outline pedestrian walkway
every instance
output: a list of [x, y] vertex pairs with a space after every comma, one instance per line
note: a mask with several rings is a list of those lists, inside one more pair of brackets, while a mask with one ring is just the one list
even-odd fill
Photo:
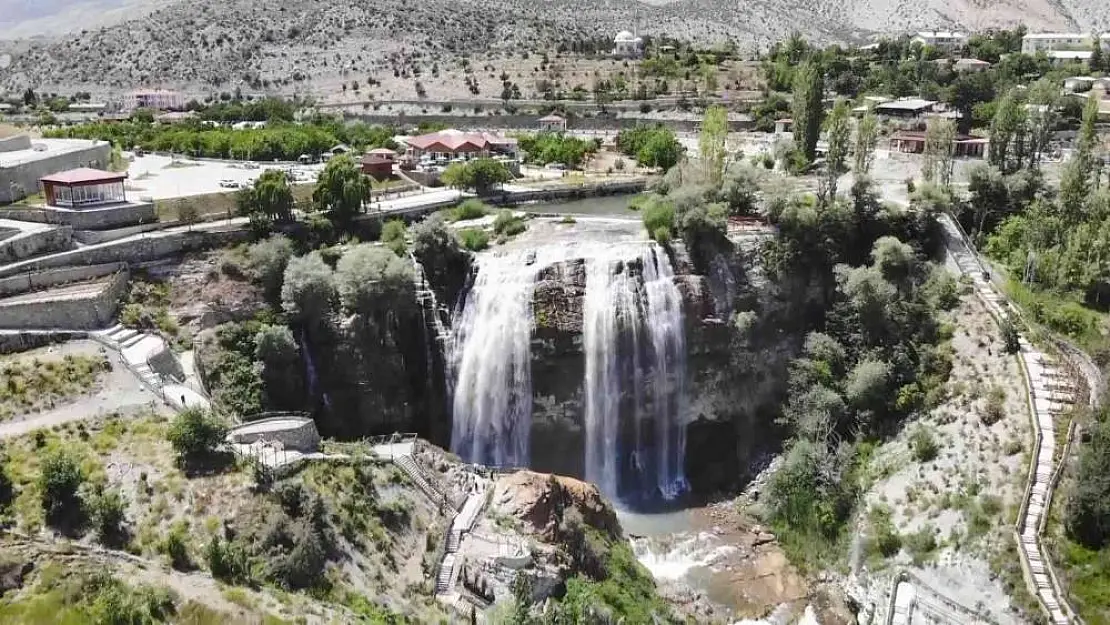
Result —
[[[1067, 603], [1049, 559], [1045, 557], [1039, 540], [1048, 516], [1056, 464], [1056, 435], [1054, 417], [1069, 410], [1074, 403], [1077, 390], [1052, 357], [1040, 351], [1023, 336], [1019, 340], [1019, 355], [1025, 375], [1036, 439], [1026, 494], [1016, 531], [1022, 562], [1030, 592], [1036, 596], [1054, 625], [1065, 625], [1077, 621]], [[1018, 316], [1012, 304], [998, 291], [959, 227], [948, 214], [938, 217], [944, 230], [949, 257], [961, 273], [971, 277], [974, 290], [1000, 324], [1009, 322]]]
[[107, 346], [119, 352], [123, 363], [130, 370], [153, 392], [177, 412], [186, 408], [200, 408], [206, 410], [211, 408], [209, 400], [198, 391], [157, 372], [151, 364], [152, 359], [167, 354], [176, 360], [170, 348], [161, 337], [116, 324], [108, 329], [92, 333], [92, 337]]

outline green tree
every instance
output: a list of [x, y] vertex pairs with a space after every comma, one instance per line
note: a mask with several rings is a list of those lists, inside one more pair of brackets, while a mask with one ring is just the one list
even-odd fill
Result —
[[303, 401], [304, 394], [301, 370], [301, 352], [289, 327], [282, 325], [264, 325], [255, 336], [255, 358], [262, 365], [261, 375], [266, 406], [279, 409], [298, 409]]
[[186, 467], [212, 458], [219, 446], [223, 443], [227, 433], [227, 428], [221, 420], [206, 410], [194, 407], [181, 410], [171, 423], [167, 435], [167, 439], [173, 448], [179, 462]]
[[847, 160], [851, 145], [851, 111], [847, 100], [839, 99], [830, 114], [825, 121], [825, 129], [827, 140], [826, 175], [825, 188], [828, 203], [836, 200], [839, 177], [847, 171]]
[[333, 271], [324, 261], [319, 251], [290, 260], [286, 269], [281, 292], [282, 309], [295, 320], [312, 325], [320, 324], [326, 321], [333, 310], [336, 299], [336, 290]]
[[792, 110], [795, 148], [805, 159], [807, 163], [812, 162], [815, 156], [817, 143], [822, 125], [824, 89], [822, 70], [813, 60], [807, 60], [796, 68], [793, 83], [793, 99]]
[[710, 184], [719, 185], [722, 180], [727, 155], [726, 142], [728, 131], [728, 111], [722, 106], [716, 105], [708, 108], [703, 118], [699, 138], [699, 156], [705, 168], [705, 178]]
[[398, 256], [404, 257], [407, 247], [405, 222], [400, 219], [393, 219], [385, 222], [383, 227], [380, 239], [382, 243]]
[[313, 205], [316, 210], [328, 213], [333, 221], [346, 224], [356, 215], [362, 211], [363, 204], [371, 198], [371, 184], [369, 178], [363, 174], [354, 160], [347, 153], [331, 158], [319, 176], [312, 197]]
[[38, 482], [41, 503], [47, 523], [56, 527], [71, 528], [81, 524], [84, 519], [85, 510], [78, 491], [86, 481], [86, 476], [77, 458], [71, 453], [63, 449], [49, 451], [43, 460]]
[[459, 162], [453, 163], [446, 168], [440, 177], [441, 183], [454, 188], [472, 190], [479, 195], [487, 194], [496, 187], [512, 180], [512, 174], [504, 163], [491, 158], [480, 158], [465, 163]]
[[93, 498], [90, 506], [97, 538], [103, 544], [114, 547], [122, 544], [125, 540], [127, 535], [126, 520], [126, 504], [118, 490], [112, 489], [100, 493]]
[[344, 310], [372, 319], [399, 312], [411, 307], [415, 303], [413, 266], [409, 260], [400, 258], [386, 249], [368, 244], [353, 246], [339, 261], [335, 273], [335, 281], [340, 302]]
[[265, 214], [275, 221], [288, 221], [293, 219], [294, 198], [291, 187], [284, 171], [273, 169], [264, 171], [254, 183], [251, 190], [256, 209]]
[[989, 162], [1004, 173], [1011, 173], [1021, 167], [1025, 148], [1026, 110], [1024, 106], [1024, 100], [1020, 91], [1013, 89], [999, 101], [990, 129], [990, 142], [988, 152]]
[[248, 269], [251, 277], [262, 286], [267, 298], [271, 302], [280, 303], [281, 289], [286, 268], [293, 255], [293, 245], [291, 240], [283, 235], [278, 234], [253, 244], [247, 249]]
[[855, 141], [853, 147], [854, 167], [857, 177], [869, 173], [874, 160], [874, 153], [878, 139], [878, 118], [869, 110], [860, 120], [856, 127]]
[[956, 132], [955, 123], [951, 120], [935, 117], [929, 119], [926, 130], [925, 147], [923, 162], [923, 179], [928, 182], [936, 182], [944, 189], [950, 188], [954, 164], [954, 142], [956, 138]]
[[675, 166], [682, 157], [683, 148], [671, 131], [664, 132], [660, 131], [652, 134], [636, 154], [637, 162], [648, 167], [658, 167], [665, 171]]

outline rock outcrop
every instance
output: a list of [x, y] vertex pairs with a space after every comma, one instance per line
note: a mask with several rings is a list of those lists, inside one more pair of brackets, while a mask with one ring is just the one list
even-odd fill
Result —
[[615, 512], [594, 485], [573, 478], [529, 471], [520, 471], [500, 479], [495, 486], [492, 505], [495, 512], [520, 521], [541, 539], [549, 543], [558, 539], [560, 525], [572, 510], [577, 511], [585, 524], [598, 530], [611, 540], [622, 540], [623, 533]]

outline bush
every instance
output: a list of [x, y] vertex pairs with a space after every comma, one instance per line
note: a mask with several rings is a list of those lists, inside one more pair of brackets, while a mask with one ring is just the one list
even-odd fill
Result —
[[171, 566], [175, 569], [183, 571], [191, 569], [193, 565], [189, 552], [187, 526], [183, 523], [175, 523], [159, 546], [159, 551], [169, 559]]
[[250, 569], [246, 553], [234, 542], [221, 540], [217, 535], [207, 544], [205, 556], [209, 570], [213, 578], [230, 583], [235, 583], [247, 581], [250, 575]]
[[1005, 411], [1004, 407], [1006, 396], [1006, 392], [1002, 387], [993, 386], [988, 394], [983, 414], [981, 418], [982, 422], [989, 426], [994, 424], [1001, 420], [1005, 415]]
[[315, 529], [308, 522], [301, 522], [294, 537], [292, 550], [284, 557], [274, 564], [272, 571], [273, 576], [285, 586], [291, 589], [300, 589], [309, 587], [320, 581], [326, 564], [327, 558], [323, 542]]
[[83, 503], [78, 494], [80, 488], [85, 483], [86, 477], [77, 459], [70, 452], [61, 449], [48, 453], [43, 462], [38, 482], [42, 506], [48, 523], [57, 526], [79, 526], [84, 519]]
[[1020, 350], [1020, 335], [1015, 325], [1009, 318], [1002, 322], [1000, 329], [1005, 351], [1009, 354], [1017, 354]]
[[924, 426], [918, 426], [911, 435], [910, 440], [910, 444], [914, 459], [921, 463], [933, 461], [937, 456], [939, 452], [939, 447], [936, 441], [932, 430]]
[[14, 486], [8, 471], [6, 461], [0, 455], [0, 512], [2, 512], [10, 505], [14, 498], [15, 492]]
[[890, 509], [885, 506], [877, 506], [872, 509], [870, 516], [871, 534], [871, 543], [877, 552], [884, 558], [894, 557], [902, 548], [902, 539], [894, 526]]
[[126, 505], [118, 490], [103, 491], [93, 499], [90, 507], [97, 538], [102, 543], [109, 546], [119, 546], [126, 537]]
[[522, 217], [515, 216], [511, 210], [505, 209], [499, 211], [493, 226], [494, 232], [499, 235], [508, 236], [513, 236], [526, 230], [526, 226]]
[[485, 230], [477, 228], [469, 228], [458, 231], [458, 235], [464, 248], [473, 252], [481, 251], [489, 247], [489, 235]]
[[645, 227], [654, 239], [661, 242], [670, 241], [675, 225], [675, 211], [673, 206], [670, 202], [657, 198], [642, 204], [642, 219]]
[[384, 244], [398, 256], [404, 256], [407, 248], [405, 222], [399, 219], [394, 219], [386, 222], [383, 227], [380, 240]]
[[453, 222], [478, 219], [487, 215], [490, 213], [490, 208], [482, 202], [476, 199], [471, 198], [464, 201], [448, 212], [448, 219]]
[[176, 416], [170, 426], [167, 437], [175, 452], [180, 463], [189, 464], [212, 457], [218, 446], [222, 444], [227, 434], [227, 427], [217, 418], [200, 408], [187, 408]]
[[935, 530], [932, 525], [926, 524], [918, 531], [908, 535], [905, 539], [905, 546], [912, 558], [915, 565], [919, 566], [925, 562], [934, 553], [938, 546], [935, 537]]

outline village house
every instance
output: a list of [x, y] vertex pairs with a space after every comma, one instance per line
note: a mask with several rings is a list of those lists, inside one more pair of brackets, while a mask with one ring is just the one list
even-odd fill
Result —
[[954, 64], [954, 70], [958, 73], [975, 73], [985, 71], [991, 67], [991, 63], [977, 59], [972, 58], [958, 59]]
[[[899, 130], [892, 134], [889, 140], [889, 147], [891, 151], [919, 154], [925, 152], [926, 135], [924, 131]], [[988, 139], [967, 135], [958, 134], [953, 141], [953, 152], [956, 157], [971, 158], [983, 158], [985, 154], [987, 145], [989, 143]]]
[[362, 172], [378, 181], [390, 179], [393, 175], [393, 169], [396, 159], [396, 152], [387, 148], [378, 148], [369, 151], [363, 155], [360, 161]]
[[567, 119], [556, 114], [550, 114], [539, 119], [537, 123], [541, 131], [560, 132], [565, 132], [567, 129]]
[[[1052, 52], [1080, 52], [1085, 53], [1085, 58], [1089, 59], [1095, 42], [1095, 36], [1089, 33], [1029, 33], [1023, 36], [1021, 53], [1032, 55], [1040, 51], [1048, 52], [1050, 58], [1064, 60], [1070, 58], [1081, 58], [1070, 55], [1053, 55]], [[1102, 49], [1110, 52], [1110, 33], [1105, 33], [1098, 37]]]
[[614, 39], [614, 48], [612, 54], [617, 57], [624, 58], [637, 58], [641, 56], [643, 49], [643, 42], [642, 38], [628, 31], [620, 31]]
[[951, 31], [935, 31], [921, 31], [911, 38], [911, 41], [942, 50], [952, 50], [960, 48], [966, 45], [969, 37], [966, 33]]
[[122, 108], [124, 112], [142, 108], [161, 110], [181, 110], [185, 108], [186, 100], [184, 95], [176, 91], [160, 90], [138, 90], [128, 93], [124, 98]]
[[906, 98], [904, 99], [893, 100], [876, 104], [873, 110], [877, 115], [891, 118], [904, 119], [915, 119], [923, 117], [925, 114], [934, 112], [936, 108], [937, 102], [935, 101], [913, 98]]

